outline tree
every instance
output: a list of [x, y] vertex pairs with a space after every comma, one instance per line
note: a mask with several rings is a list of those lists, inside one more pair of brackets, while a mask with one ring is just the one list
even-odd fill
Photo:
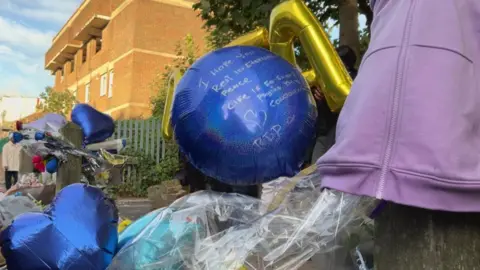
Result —
[[187, 35], [180, 41], [176, 43], [175, 53], [177, 57], [172, 63], [165, 66], [163, 72], [157, 74], [150, 86], [156, 95], [152, 97], [151, 102], [153, 117], [160, 118], [162, 117], [165, 105], [165, 100], [173, 70], [178, 69], [182, 74], [196, 61], [200, 54], [199, 49], [191, 35]]
[[66, 116], [71, 112], [76, 100], [75, 96], [71, 92], [67, 90], [61, 91], [57, 91], [50, 87], [46, 87], [44, 92], [41, 93], [39, 97], [42, 100], [37, 107], [38, 110], [42, 112], [53, 113], [57, 113]]
[[[237, 37], [251, 31], [260, 26], [268, 27], [270, 14], [273, 8], [283, 0], [225, 0], [221, 1], [211, 0], [203, 0], [193, 5], [195, 10], [199, 10], [201, 18], [205, 21], [204, 27], [210, 32], [210, 40], [213, 46], [217, 48], [222, 47]], [[358, 13], [365, 15], [367, 19], [367, 29], [366, 33], [369, 33], [369, 27], [373, 18], [373, 14], [369, 7], [369, 0], [306, 0], [306, 3], [313, 13], [325, 27], [332, 22], [334, 26], [340, 25], [340, 34], [339, 43], [342, 45], [347, 45], [351, 47], [359, 54], [361, 50], [360, 39], [360, 34], [358, 30]]]

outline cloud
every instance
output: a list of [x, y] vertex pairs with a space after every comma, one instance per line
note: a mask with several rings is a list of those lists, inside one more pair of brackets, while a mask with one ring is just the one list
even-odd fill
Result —
[[[4, 64], [8, 64], [11, 66], [15, 66], [18, 70], [24, 74], [34, 74], [38, 71], [40, 67], [36, 60], [26, 56], [26, 55], [18, 51], [14, 51], [9, 47], [4, 45], [0, 45], [0, 62]], [[0, 70], [0, 74], [2, 73]]]
[[17, 48], [22, 48], [34, 53], [44, 52], [48, 49], [51, 44], [52, 38], [55, 33], [51, 31], [47, 32], [43, 32], [40, 30], [33, 28], [31, 28], [8, 19], [0, 15], [0, 44], [5, 43]]
[[78, 0], [38, 0], [34, 1], [30, 0], [3, 0], [6, 2], [0, 6], [0, 10], [15, 14], [22, 17], [32, 20], [44, 22], [48, 22], [65, 23], [79, 4], [81, 2]]
[[59, 31], [74, 11], [80, 4], [83, 0], [0, 0], [0, 96], [4, 94], [36, 96], [48, 85], [52, 85], [54, 77], [44, 70], [44, 60], [45, 54], [51, 45], [53, 36]]

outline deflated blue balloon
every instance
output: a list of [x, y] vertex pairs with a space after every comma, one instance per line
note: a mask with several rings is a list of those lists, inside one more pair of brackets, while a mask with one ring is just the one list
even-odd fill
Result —
[[28, 213], [18, 216], [11, 225], [1, 232], [0, 241], [2, 248], [2, 253], [6, 260], [8, 269], [24, 270], [43, 269], [96, 269], [101, 270], [106, 269], [111, 262], [115, 253], [118, 239], [117, 229], [118, 217], [117, 210], [113, 202], [106, 198], [103, 192], [98, 188], [80, 184], [73, 184], [63, 189], [56, 197], [51, 206], [42, 213]]
[[282, 58], [264, 49], [247, 46], [235, 46], [221, 49], [210, 53], [199, 60], [185, 73], [176, 90], [172, 111], [172, 124], [177, 142], [192, 164], [205, 174], [226, 183], [236, 185], [250, 185], [266, 182], [281, 176], [293, 176], [299, 171], [309, 146], [314, 138], [315, 122], [317, 114], [312, 95], [308, 86], [300, 71]]
[[108, 115], [102, 113], [87, 104], [77, 104], [72, 111], [71, 116], [72, 122], [76, 124], [81, 127], [83, 134], [84, 138], [84, 142], [87, 144], [95, 143], [104, 141], [112, 136], [115, 130], [115, 125], [113, 119]]

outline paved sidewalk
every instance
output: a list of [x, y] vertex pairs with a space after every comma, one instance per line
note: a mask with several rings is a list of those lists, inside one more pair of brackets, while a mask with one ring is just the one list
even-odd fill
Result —
[[150, 201], [146, 198], [123, 198], [115, 200], [119, 211], [120, 217], [124, 217], [133, 220], [137, 219], [153, 210]]

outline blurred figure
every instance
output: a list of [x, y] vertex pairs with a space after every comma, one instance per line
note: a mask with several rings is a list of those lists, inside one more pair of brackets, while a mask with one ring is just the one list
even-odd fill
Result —
[[246, 186], [236, 186], [224, 183], [217, 180], [213, 178], [205, 176], [201, 171], [196, 168], [190, 163], [185, 155], [179, 152], [179, 159], [182, 167], [176, 175], [176, 180], [177, 178], [184, 189], [188, 189], [189, 193], [193, 193], [197, 191], [209, 189], [213, 191], [219, 192], [230, 193], [236, 193], [253, 197], [259, 198], [261, 189], [258, 185]]
[[185, 155], [179, 151], [179, 160], [182, 167], [178, 173], [177, 172], [176, 178], [179, 180], [182, 187], [187, 188], [189, 193], [193, 193], [197, 191], [204, 190], [206, 189], [206, 178], [204, 174], [190, 163]]
[[[317, 138], [314, 144], [311, 159], [309, 163], [313, 163], [325, 153], [335, 142], [335, 134], [336, 126], [339, 114], [331, 111], [327, 103], [323, 93], [318, 87], [312, 87], [312, 92], [316, 102], [318, 113], [317, 124], [316, 122], [317, 130]], [[350, 75], [352, 79], [355, 79], [357, 72], [355, 65], [357, 58], [355, 52], [348, 46], [341, 46], [337, 48], [337, 52]]]
[[5, 173], [5, 186], [7, 190], [11, 188], [11, 186], [17, 183], [18, 179], [18, 175], [20, 167], [20, 156], [22, 148], [20, 145], [14, 143], [13, 138], [11, 133], [9, 136], [9, 142], [3, 147], [2, 154], [2, 163]]
[[213, 178], [208, 177], [208, 183], [212, 191], [230, 193], [235, 193], [244, 195], [256, 198], [260, 198], [261, 189], [261, 185], [236, 186], [228, 184], [226, 184], [217, 180]]

